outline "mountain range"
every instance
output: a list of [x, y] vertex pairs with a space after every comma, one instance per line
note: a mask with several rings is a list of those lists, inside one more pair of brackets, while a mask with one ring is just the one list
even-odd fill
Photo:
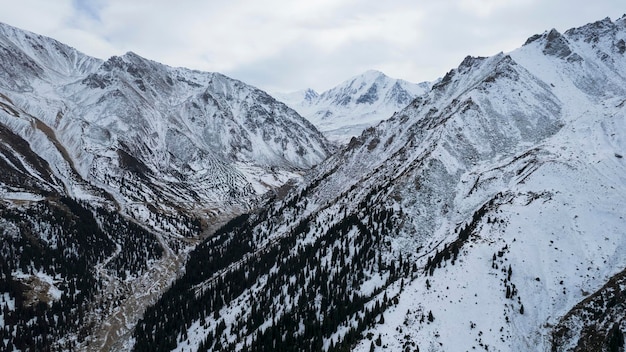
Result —
[[[156, 305], [149, 308], [135, 330], [135, 350], [179, 350], [308, 351], [331, 350], [378, 351], [389, 350], [454, 351], [477, 350], [502, 351], [622, 351], [625, 319], [624, 281], [626, 262], [625, 213], [620, 205], [626, 197], [625, 180], [626, 67], [625, 52], [626, 17], [614, 21], [607, 19], [559, 33], [556, 29], [532, 37], [519, 49], [489, 57], [467, 57], [422, 96], [384, 122], [368, 130], [314, 169], [307, 181], [282, 200], [267, 205], [259, 212], [236, 219], [193, 252], [182, 275]], [[238, 253], [225, 259], [215, 253]]]
[[[0, 265], [0, 342], [5, 350], [228, 351], [623, 351], [626, 326], [626, 165], [626, 18], [608, 18], [560, 33], [554, 29], [531, 37], [518, 49], [488, 57], [469, 57], [406, 104], [335, 151], [308, 121], [265, 93], [224, 76], [166, 67], [130, 53], [104, 61], [89, 58], [55, 41], [6, 26], [1, 27], [0, 129], [2, 174]], [[347, 105], [383, 96], [382, 83], [371, 93], [356, 77], [353, 86], [367, 90], [348, 93]], [[323, 96], [308, 92], [311, 103]], [[285, 182], [299, 174], [300, 182]]]
[[[100, 324], [111, 325], [110, 319], [137, 320], [145, 306], [175, 277], [183, 260], [194, 244], [232, 216], [251, 211], [268, 192], [278, 192], [329, 155], [332, 147], [313, 125], [265, 92], [223, 75], [170, 67], [145, 59], [131, 52], [104, 61], [83, 54], [55, 40], [2, 24], [0, 28], [0, 137], [2, 173], [0, 177], [2, 246], [2, 303], [10, 305], [0, 319], [6, 328], [21, 330], [13, 339], [7, 331], [2, 334], [5, 344], [21, 350], [34, 343], [34, 349], [73, 349], [85, 337], [82, 329], [101, 331]], [[42, 333], [40, 323], [23, 325], [32, 318], [47, 322]], [[106, 328], [97, 341], [111, 339]]]
[[416, 84], [404, 80], [391, 78], [378, 71], [370, 70], [362, 74], [354, 77], [320, 94], [310, 89], [283, 94], [275, 93], [276, 98], [291, 107], [314, 124], [331, 141], [338, 144], [345, 144], [353, 137], [357, 137], [364, 130], [375, 125], [381, 121], [388, 118], [409, 104], [412, 100], [428, 91], [432, 84], [428, 82]]

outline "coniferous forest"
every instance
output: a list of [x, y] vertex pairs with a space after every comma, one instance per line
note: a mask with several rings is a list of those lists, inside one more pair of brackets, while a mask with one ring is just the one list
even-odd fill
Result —
[[[123, 279], [130, 275], [137, 275], [146, 269], [150, 262], [162, 256], [162, 248], [152, 234], [116, 213], [102, 208], [95, 208], [68, 198], [57, 198], [34, 203], [19, 211], [2, 206], [0, 212], [3, 239], [0, 243], [0, 286], [5, 294], [3, 298], [3, 314], [4, 328], [0, 330], [0, 342], [5, 350], [11, 351], [15, 349], [27, 351], [64, 350], [79, 342], [89, 334], [95, 317], [89, 315], [98, 305], [97, 297], [103, 292], [101, 276], [95, 272], [106, 258], [113, 257], [101, 269], [108, 275]], [[51, 283], [59, 293], [59, 297], [49, 297]], [[61, 340], [59, 336], [75, 336], [78, 341]], [[117, 247], [125, 249], [114, 256]]]
[[[387, 292], [386, 288], [392, 283], [420, 275], [425, 268], [417, 268], [412, 262], [401, 257], [382, 257], [386, 245], [383, 239], [392, 231], [399, 217], [392, 210], [381, 207], [373, 200], [378, 189], [361, 202], [357, 211], [352, 214], [342, 213], [332, 226], [311, 221], [312, 217], [294, 221], [294, 226], [287, 236], [272, 237], [272, 227], [265, 227], [273, 219], [287, 218], [290, 211], [302, 212], [306, 208], [308, 188], [286, 200], [280, 207], [270, 204], [258, 212], [235, 218], [192, 252], [186, 265], [185, 274], [175, 282], [158, 303], [148, 309], [135, 330], [135, 351], [169, 351], [188, 338], [187, 331], [194, 324], [200, 324], [203, 331], [209, 331], [198, 348], [202, 351], [317, 351], [327, 348], [331, 351], [347, 351], [358, 341], [365, 330], [384, 319], [383, 311], [394, 303], [396, 293]], [[234, 302], [243, 308], [235, 313], [224, 309]], [[366, 284], [373, 276], [380, 278], [375, 285]], [[230, 328], [226, 331], [225, 319], [229, 319]], [[260, 243], [265, 245], [256, 247], [252, 243]], [[346, 331], [340, 335], [335, 331]]]

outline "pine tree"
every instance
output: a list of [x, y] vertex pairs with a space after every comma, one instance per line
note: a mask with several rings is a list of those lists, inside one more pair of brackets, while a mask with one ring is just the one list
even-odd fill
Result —
[[609, 333], [608, 350], [610, 352], [619, 352], [624, 346], [624, 336], [622, 331], [621, 331], [618, 323], [615, 323]]

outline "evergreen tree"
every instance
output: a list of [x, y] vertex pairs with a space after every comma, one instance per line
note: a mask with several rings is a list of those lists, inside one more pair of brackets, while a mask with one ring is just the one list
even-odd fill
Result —
[[613, 328], [609, 331], [608, 346], [608, 352], [618, 352], [623, 351], [624, 343], [624, 336], [619, 326], [619, 323], [614, 323]]
[[430, 312], [429, 310], [428, 316], [428, 320], [429, 322], [433, 322], [434, 321], [434, 317], [431, 310]]

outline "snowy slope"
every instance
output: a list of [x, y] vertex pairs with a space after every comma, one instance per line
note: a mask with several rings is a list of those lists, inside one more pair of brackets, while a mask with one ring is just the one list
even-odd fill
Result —
[[53, 40], [2, 25], [3, 61], [3, 102], [10, 110], [21, 112], [19, 120], [8, 114], [3, 115], [2, 122], [31, 142], [36, 151], [57, 168], [56, 172], [65, 182], [70, 195], [77, 196], [89, 192], [67, 180], [71, 174], [109, 192], [122, 207], [130, 206], [128, 211], [140, 217], [147, 209], [145, 203], [163, 204], [168, 212], [172, 207], [199, 208], [214, 211], [227, 202], [247, 208], [250, 200], [325, 159], [329, 152], [325, 139], [313, 126], [290, 109], [259, 90], [217, 73], [206, 73], [165, 66], [130, 53], [103, 62], [86, 56]]
[[406, 106], [416, 97], [423, 94], [429, 89], [431, 84], [427, 82], [416, 84], [399, 79], [393, 79], [378, 71], [371, 70], [354, 77], [320, 94], [310, 89], [286, 94], [274, 94], [277, 98], [291, 107], [314, 124], [331, 140], [338, 143], [347, 143], [351, 138], [359, 135], [365, 129], [372, 126], [389, 117]]
[[[453, 96], [456, 100], [468, 99], [479, 104], [452, 116], [446, 123], [457, 134], [443, 143], [456, 143], [476, 152], [459, 159], [451, 149], [440, 144], [434, 150], [437, 161], [443, 163], [444, 175], [459, 175], [450, 184], [455, 191], [449, 209], [441, 208], [439, 216], [451, 210], [448, 220], [454, 226], [468, 221], [468, 212], [492, 201], [473, 233], [474, 237], [459, 256], [458, 264], [443, 263], [443, 268], [435, 270], [427, 286], [424, 279], [416, 280], [387, 318], [392, 323], [373, 328], [374, 335], [383, 333], [383, 343], [399, 350], [407, 338], [433, 350], [452, 351], [483, 347], [490, 350], [563, 350], [567, 346], [551, 345], [551, 328], [576, 304], [626, 268], [624, 225], [626, 220], [619, 206], [626, 197], [623, 154], [626, 146], [622, 137], [625, 120], [624, 59], [621, 47], [626, 34], [624, 18], [613, 23], [607, 20], [568, 31], [564, 37], [554, 30], [530, 39], [527, 45], [511, 53], [486, 71], [477, 85], [460, 85]], [[417, 320], [416, 312], [433, 312], [434, 321], [426, 324], [404, 324], [407, 318]], [[434, 233], [451, 233], [450, 225], [440, 224], [431, 228]], [[578, 342], [574, 337], [566, 343], [575, 346]], [[453, 75], [448, 85], [452, 87], [457, 83]], [[361, 348], [366, 351], [371, 346], [363, 341]]]
[[[165, 346], [173, 350], [333, 350], [522, 351], [604, 350], [617, 345], [625, 330], [623, 284], [626, 267], [626, 214], [622, 206], [626, 197], [626, 59], [626, 16], [614, 21], [607, 19], [562, 33], [553, 30], [530, 38], [521, 49], [487, 58], [468, 57], [423, 95], [397, 114], [352, 140], [347, 147], [317, 167], [306, 184], [257, 213], [236, 220], [195, 251], [187, 266], [188, 274], [176, 282], [160, 303], [149, 309], [135, 332], [136, 350]], [[214, 259], [215, 253], [232, 253], [228, 258]]]
[[223, 75], [170, 67], [145, 59], [131, 52], [104, 61], [90, 57], [52, 39], [0, 24], [0, 238], [0, 296], [13, 307], [0, 313], [0, 350], [107, 350], [131, 330], [146, 306], [154, 302], [176, 277], [190, 249], [232, 216], [255, 208], [267, 193], [291, 183], [330, 154], [329, 144], [317, 129], [294, 111], [258, 89]]

